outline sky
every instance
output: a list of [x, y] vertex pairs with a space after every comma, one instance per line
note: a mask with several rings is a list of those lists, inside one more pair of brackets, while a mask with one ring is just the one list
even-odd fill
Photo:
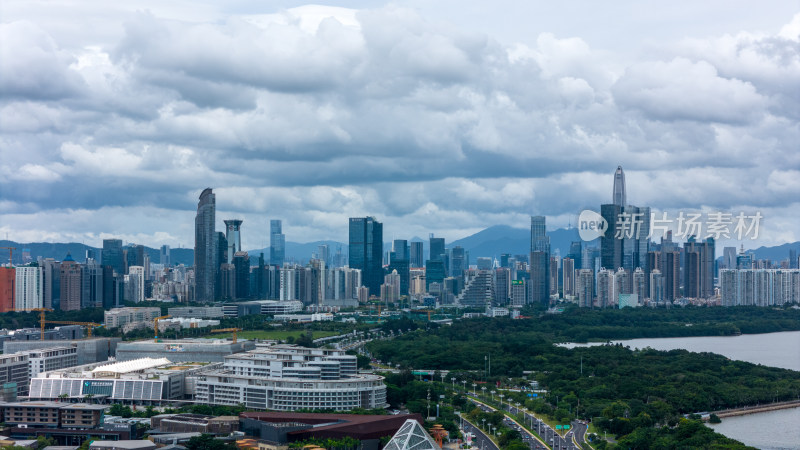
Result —
[[758, 239], [740, 242], [747, 248], [800, 241], [800, 7], [797, 1], [651, 1], [483, 2], [459, 0], [378, 2], [206, 1], [137, 2], [5, 0], [0, 7], [0, 235], [19, 242], [81, 242], [96, 246], [111, 236], [131, 243], [192, 247], [197, 197], [205, 187], [215, 189], [219, 231], [225, 218], [241, 218], [244, 249], [268, 246], [269, 219], [282, 219], [287, 241], [347, 240], [347, 218], [371, 215], [384, 223], [384, 240], [437, 235], [453, 241], [495, 224], [529, 227], [531, 215], [546, 215], [549, 229], [574, 226], [579, 212], [611, 201], [614, 169], [621, 164], [626, 173], [628, 202], [674, 216], [681, 211], [762, 214]]

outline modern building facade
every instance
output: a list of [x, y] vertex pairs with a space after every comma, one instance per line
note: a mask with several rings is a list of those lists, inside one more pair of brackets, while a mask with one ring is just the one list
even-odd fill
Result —
[[381, 376], [358, 374], [356, 358], [340, 350], [316, 349], [285, 345], [281, 345], [239, 354], [227, 356], [222, 367], [215, 370], [204, 372], [196, 381], [196, 401], [213, 405], [243, 405], [249, 409], [281, 411], [294, 411], [302, 409], [330, 409], [338, 411], [347, 411], [356, 408], [383, 408], [386, 404], [386, 389]]
[[195, 297], [197, 301], [204, 302], [214, 301], [215, 296], [215, 286], [216, 274], [219, 263], [218, 259], [217, 236], [215, 229], [215, 196], [211, 188], [207, 188], [200, 194], [195, 221], [195, 243], [194, 258], [195, 280]]
[[43, 279], [42, 268], [37, 266], [19, 266], [15, 268], [16, 280], [14, 284], [15, 290], [14, 308], [18, 310], [23, 310], [43, 307]]
[[72, 311], [81, 309], [82, 281], [82, 273], [81, 266], [74, 260], [69, 253], [61, 263], [60, 272], [60, 309], [64, 311]]
[[379, 295], [381, 285], [383, 281], [383, 269], [382, 265], [383, 251], [383, 239], [382, 224], [372, 217], [350, 218], [349, 223], [349, 267], [361, 270], [363, 285], [369, 289], [370, 295]]
[[285, 236], [282, 231], [282, 220], [270, 220], [270, 264], [282, 267], [285, 261]]

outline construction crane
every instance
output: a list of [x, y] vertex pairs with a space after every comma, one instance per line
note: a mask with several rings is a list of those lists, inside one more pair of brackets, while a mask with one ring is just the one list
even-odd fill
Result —
[[[94, 327], [102, 327], [103, 325], [98, 323], [90, 322], [63, 321], [57, 321], [45, 320], [44, 323], [56, 324], [73, 325], [79, 325], [86, 326], [88, 331], [88, 338], [92, 338], [92, 331]], [[44, 314], [44, 312], [41, 313]]]
[[46, 320], [45, 316], [45, 312], [48, 311], [52, 312], [54, 310], [50, 308], [31, 308], [29, 309], [15, 309], [14, 312], [25, 312], [36, 311], [40, 312], [40, 328], [41, 332], [40, 336], [40, 340], [44, 342], [44, 333]]
[[158, 335], [159, 331], [158, 326], [158, 321], [161, 319], [171, 318], [171, 315], [163, 315], [165, 316], [161, 316], [154, 318], [154, 341], [158, 343]]
[[12, 264], [12, 251], [17, 249], [14, 247], [0, 247], [0, 249], [8, 249], [9, 253], [9, 263], [8, 261], [9, 267], [13, 267]]
[[416, 312], [428, 313], [427, 314], [427, 320], [430, 321], [431, 319], [431, 313], [436, 311], [428, 310], [417, 310]]
[[215, 329], [210, 332], [214, 333], [232, 332], [232, 342], [235, 343], [237, 342], [237, 332], [243, 330], [240, 328], [223, 328], [221, 329]]

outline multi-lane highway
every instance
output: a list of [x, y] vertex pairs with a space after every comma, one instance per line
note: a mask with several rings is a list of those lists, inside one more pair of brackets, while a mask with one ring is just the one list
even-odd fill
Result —
[[472, 447], [479, 450], [499, 450], [498, 446], [477, 426], [476, 426], [462, 418], [463, 428], [464, 432], [471, 433], [474, 437], [472, 443]]
[[[551, 427], [530, 413], [524, 412], [525, 424], [531, 429], [535, 431], [550, 448], [561, 450], [581, 450], [581, 447], [573, 443], [572, 434], [574, 430], [570, 429], [563, 437], [559, 434]], [[543, 449], [542, 442], [511, 418], [507, 416], [507, 424], [513, 424], [512, 428], [516, 429], [524, 436], [531, 449]], [[470, 399], [483, 410], [487, 412], [495, 411], [495, 408], [474, 399]], [[518, 414], [522, 412], [512, 405], [504, 404], [504, 412], [512, 414]]]

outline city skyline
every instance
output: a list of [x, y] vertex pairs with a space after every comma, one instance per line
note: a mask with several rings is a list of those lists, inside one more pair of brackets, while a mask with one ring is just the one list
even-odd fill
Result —
[[[108, 237], [152, 246], [192, 247], [196, 201], [203, 188], [211, 186], [218, 197], [217, 231], [226, 218], [243, 219], [242, 248], [269, 247], [269, 220], [282, 219], [289, 241], [346, 240], [348, 217], [374, 216], [385, 225], [386, 241], [434, 233], [450, 242], [498, 223], [525, 229], [531, 215], [545, 216], [552, 229], [567, 227], [581, 210], [612, 202], [608, 179], [618, 165], [625, 169], [627, 202], [671, 213], [681, 210], [763, 213], [760, 240], [744, 242], [747, 248], [800, 241], [797, 102], [799, 13], [794, 2], [776, 2], [768, 9], [744, 2], [660, 5], [659, 15], [638, 4], [598, 5], [583, 1], [574, 9], [553, 5], [426, 5], [408, 1], [368, 8], [359, 2], [341, 2], [336, 6], [313, 6], [288, 1], [276, 7], [244, 2], [232, 10], [201, 2], [191, 8], [144, 2], [132, 5], [48, 3], [48, 15], [28, 2], [3, 3], [0, 121], [4, 138], [0, 145], [0, 236], [19, 242], [85, 242], [97, 247]], [[160, 45], [153, 36], [166, 36], [171, 45]], [[270, 42], [285, 43], [280, 53]]]

